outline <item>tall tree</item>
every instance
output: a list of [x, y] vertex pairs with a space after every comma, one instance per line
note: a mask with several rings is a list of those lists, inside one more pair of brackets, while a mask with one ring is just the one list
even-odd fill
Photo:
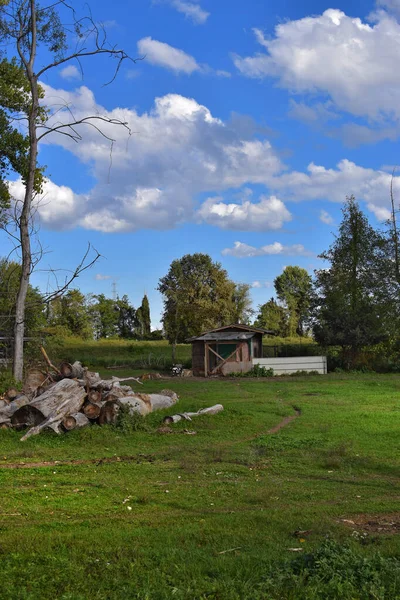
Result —
[[186, 255], [179, 259], [173, 261], [166, 276], [160, 279], [158, 289], [164, 296], [163, 326], [167, 338], [173, 347], [173, 360], [175, 360], [175, 354], [176, 344], [191, 336], [198, 335], [204, 330], [224, 325], [230, 322], [232, 315], [233, 304], [232, 300], [236, 284], [229, 280], [227, 273], [219, 263], [213, 262], [209, 255], [200, 253], [191, 255]]
[[90, 310], [92, 317], [96, 339], [114, 337], [118, 335], [118, 331], [120, 312], [117, 307], [117, 303], [114, 299], [108, 298], [103, 294], [94, 295]]
[[[124, 51], [108, 44], [105, 36], [90, 16], [78, 17], [73, 7], [65, 0], [44, 0], [40, 3], [36, 0], [3, 0], [0, 4], [0, 42], [10, 48], [10, 53], [15, 52], [27, 82], [29, 100], [22, 111], [27, 120], [28, 142], [26, 167], [21, 173], [25, 186], [25, 195], [17, 218], [22, 261], [20, 285], [16, 303], [14, 335], [15, 339], [14, 350], [13, 373], [16, 380], [21, 380], [23, 373], [23, 342], [25, 323], [25, 306], [30, 277], [33, 265], [30, 232], [31, 210], [40, 171], [38, 167], [38, 145], [47, 135], [57, 133], [68, 136], [78, 142], [81, 136], [77, 128], [81, 125], [93, 125], [112, 145], [113, 140], [98, 128], [103, 122], [124, 124], [120, 121], [96, 115], [92, 115], [76, 120], [68, 106], [64, 106], [64, 114], [59, 106], [53, 110], [41, 100], [42, 93], [39, 82], [50, 70], [75, 59], [79, 62], [82, 58], [104, 54], [117, 59], [113, 80], [122, 62], [128, 57]], [[41, 57], [50, 56], [49, 62], [37, 69], [37, 52], [42, 47]], [[2, 107], [10, 124], [15, 116], [15, 110], [3, 103]], [[59, 11], [69, 11], [72, 25], [63, 26]], [[68, 46], [68, 32], [71, 33], [72, 51]], [[58, 115], [56, 119], [52, 118], [57, 110]]]
[[129, 339], [134, 337], [138, 327], [138, 323], [137, 312], [134, 307], [130, 304], [128, 296], [124, 295], [122, 298], [118, 298], [115, 304], [115, 310], [117, 311], [118, 315], [117, 332], [118, 336], [124, 339]]
[[252, 305], [252, 300], [250, 296], [250, 284], [236, 283], [233, 294], [232, 302], [233, 304], [231, 321], [234, 323], [243, 324], [249, 324], [254, 312]]
[[136, 312], [136, 314], [138, 325], [137, 327], [140, 340], [141, 339], [149, 339], [151, 335], [151, 324], [150, 307], [147, 295], [145, 294], [142, 300], [141, 305]]
[[356, 364], [358, 354], [362, 347], [377, 343], [388, 338], [391, 331], [398, 324], [398, 287], [387, 257], [387, 239], [370, 225], [353, 196], [347, 200], [343, 210], [343, 216], [338, 235], [333, 244], [319, 257], [329, 262], [329, 267], [316, 271], [316, 292], [314, 334], [317, 341], [325, 345], [338, 345], [342, 347], [348, 367]]
[[283, 273], [274, 279], [274, 283], [278, 299], [283, 303], [288, 312], [288, 335], [293, 336], [298, 335], [303, 336], [305, 333], [305, 327], [310, 315], [311, 300], [312, 294], [312, 279], [305, 269], [297, 266], [289, 266], [284, 269]]
[[284, 337], [287, 333], [287, 311], [282, 306], [278, 305], [273, 297], [269, 301], [258, 307], [259, 311], [254, 324], [257, 327], [264, 328], [274, 332], [277, 335]]

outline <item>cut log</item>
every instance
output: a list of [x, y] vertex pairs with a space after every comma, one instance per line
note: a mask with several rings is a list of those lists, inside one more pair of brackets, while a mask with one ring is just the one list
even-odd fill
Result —
[[145, 416], [151, 412], [152, 410], [150, 401], [144, 398], [137, 395], [133, 396], [127, 396], [119, 399], [118, 403], [122, 406], [126, 406], [128, 409], [130, 414], [138, 413]]
[[30, 402], [30, 398], [24, 395], [17, 396], [17, 398], [2, 409], [0, 409], [0, 423], [4, 423], [11, 419], [14, 413], [22, 407]]
[[88, 394], [88, 398], [89, 402], [97, 404], [95, 403], [97, 403], [101, 402], [102, 398], [102, 394], [100, 390], [96, 389], [91, 389], [93, 390], [89, 390]]
[[0, 412], [5, 408], [9, 406], [10, 402], [5, 398], [1, 398], [3, 399], [0, 399]]
[[99, 417], [101, 410], [102, 407], [102, 403], [98, 403], [88, 402], [83, 406], [83, 411], [86, 417], [91, 420], [95, 420]]
[[[176, 403], [178, 398], [176, 394], [174, 396], [159, 394], [149, 394], [148, 397], [150, 401], [152, 411], [166, 409], [172, 406]], [[142, 394], [137, 394], [140, 396]]]
[[63, 377], [68, 378], [76, 378], [80, 379], [84, 378], [86, 370], [78, 360], [72, 364], [65, 362], [61, 363], [60, 367], [60, 371]]
[[[29, 411], [35, 412], [35, 410], [40, 411], [43, 419], [41, 423], [31, 429], [23, 436], [22, 441], [33, 435], [37, 434], [46, 427], [50, 427], [59, 432], [58, 428], [64, 417], [69, 414], [74, 414], [80, 410], [83, 404], [86, 395], [85, 391], [76, 380], [64, 379], [55, 384], [52, 388], [33, 400], [30, 404], [25, 407], [24, 414], [24, 419]], [[16, 419], [19, 418], [18, 411], [12, 416]]]
[[30, 395], [35, 395], [38, 389], [39, 388], [45, 385], [46, 381], [48, 381], [48, 375], [40, 370], [38, 369], [31, 369], [26, 376], [23, 388], [25, 394]]
[[174, 399], [176, 403], [179, 399], [179, 396], [174, 391], [167, 389], [163, 389], [160, 393], [161, 395], [168, 396]]
[[106, 401], [103, 405], [98, 419], [98, 424], [102, 426], [105, 425], [115, 425], [118, 415], [120, 407], [117, 402], [110, 401]]
[[62, 428], [66, 431], [71, 431], [71, 430], [84, 427], [90, 424], [89, 420], [83, 413], [79, 412], [74, 414], [66, 416], [62, 422]]
[[176, 423], [182, 420], [190, 420], [194, 417], [206, 415], [214, 415], [224, 410], [223, 405], [218, 404], [211, 407], [205, 408], [200, 410], [196, 412], [187, 412], [165, 417], [163, 421], [164, 424], [169, 424]]

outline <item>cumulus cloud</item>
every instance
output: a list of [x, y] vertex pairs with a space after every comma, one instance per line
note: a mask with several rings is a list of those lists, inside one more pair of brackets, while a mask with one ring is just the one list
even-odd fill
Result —
[[195, 24], [204, 24], [207, 20], [210, 14], [201, 8], [201, 7], [196, 1], [178, 0], [166, 0], [169, 4], [179, 12], [183, 14]]
[[[56, 90], [44, 84], [46, 100], [57, 109], [64, 103], [68, 109], [59, 111], [50, 122], [59, 123], [69, 118], [69, 108], [78, 120], [92, 113], [125, 122], [133, 133], [129, 136], [126, 129], [115, 123], [102, 123], [102, 131], [115, 141], [110, 165], [110, 143], [93, 128], [86, 127], [79, 145], [66, 136], [52, 134], [43, 139], [43, 143], [60, 145], [75, 154], [81, 162], [88, 165], [98, 183], [88, 194], [75, 195], [71, 189], [48, 182], [45, 192], [46, 199], [40, 210], [44, 224], [52, 228], [82, 227], [107, 232], [131, 231], [142, 228], [167, 229], [193, 218], [193, 201], [197, 194], [208, 192], [217, 194], [231, 188], [240, 188], [247, 184], [267, 184], [271, 177], [280, 173], [283, 167], [280, 159], [268, 140], [255, 138], [253, 125], [236, 120], [224, 122], [212, 115], [208, 108], [189, 98], [171, 93], [155, 100], [153, 110], [141, 114], [132, 109], [116, 108], [110, 112], [98, 105], [92, 92], [84, 86], [74, 91]], [[246, 209], [250, 216], [252, 210], [250, 204]]]
[[222, 251], [222, 254], [226, 256], [233, 256], [239, 258], [246, 258], [258, 256], [274, 255], [295, 256], [313, 256], [312, 252], [306, 250], [304, 246], [300, 244], [296, 244], [291, 246], [285, 246], [278, 242], [258, 248], [249, 245], [239, 241], [236, 241], [233, 248], [227, 248]]
[[[382, 208], [388, 209], [390, 198], [390, 187], [392, 174], [382, 170], [376, 170], [362, 167], [349, 160], [345, 159], [337, 164], [336, 168], [329, 169], [312, 163], [308, 166], [306, 173], [294, 171], [283, 174], [276, 178], [273, 185], [280, 190], [285, 198], [297, 201], [306, 200], [326, 200], [342, 203], [347, 196], [354, 195], [358, 201], [365, 201], [369, 209], [376, 214]], [[400, 196], [400, 177], [393, 178], [393, 187], [395, 195]]]
[[189, 74], [200, 70], [200, 66], [193, 57], [181, 50], [173, 47], [166, 43], [155, 40], [150, 37], [147, 37], [140, 40], [137, 45], [139, 54], [144, 55], [149, 63], [169, 69], [177, 73], [182, 73]]
[[320, 15], [287, 22], [277, 25], [273, 38], [266, 38], [259, 29], [255, 30], [256, 39], [264, 50], [251, 57], [234, 56], [235, 65], [244, 75], [255, 78], [274, 77], [278, 79], [279, 85], [296, 93], [322, 93], [329, 97], [338, 108], [358, 116], [364, 116], [374, 119], [400, 117], [400, 71], [397, 66], [400, 49], [400, 24], [385, 11], [376, 12], [374, 23], [365, 23], [361, 19], [350, 17], [340, 10], [329, 9]]
[[319, 218], [322, 223], [330, 225], [331, 224], [333, 224], [334, 220], [332, 216], [326, 211], [321, 209]]
[[69, 65], [65, 67], [60, 71], [60, 76], [65, 79], [68, 80], [74, 80], [81, 79], [81, 74], [78, 69], [75, 65]]
[[240, 204], [230, 203], [224, 203], [221, 197], [210, 198], [205, 201], [197, 213], [197, 216], [199, 220], [210, 225], [214, 225], [223, 229], [255, 231], [264, 231], [281, 229], [284, 223], [291, 220], [292, 216], [282, 201], [274, 196], [269, 197], [261, 196], [259, 202], [254, 203], [247, 200]]

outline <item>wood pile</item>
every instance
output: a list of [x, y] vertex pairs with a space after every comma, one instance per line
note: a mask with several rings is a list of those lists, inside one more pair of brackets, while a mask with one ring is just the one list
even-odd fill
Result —
[[159, 394], [151, 394], [135, 393], [131, 387], [120, 383], [128, 381], [134, 381], [142, 385], [136, 377], [102, 379], [98, 373], [88, 371], [78, 361], [72, 364], [63, 363], [57, 368], [52, 364], [43, 348], [42, 350], [47, 367], [46, 371], [38, 369], [29, 372], [25, 381], [23, 391], [19, 392], [13, 388], [9, 389], [0, 400], [0, 428], [12, 427], [19, 430], [28, 429], [21, 439], [23, 441], [47, 428], [51, 428], [59, 434], [96, 423], [100, 425], [115, 424], [121, 407], [125, 406], [130, 414], [138, 413], [144, 416], [153, 411], [171, 407], [177, 402], [178, 396], [170, 390], [164, 390]]

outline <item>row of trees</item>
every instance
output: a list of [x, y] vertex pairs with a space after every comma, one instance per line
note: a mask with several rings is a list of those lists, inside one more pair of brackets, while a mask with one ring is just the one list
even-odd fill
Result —
[[[147, 295], [143, 297], [141, 305], [136, 309], [131, 304], [127, 295], [115, 300], [108, 298], [103, 294], [96, 295], [92, 294], [85, 295], [79, 289], [72, 289], [48, 302], [39, 289], [28, 286], [26, 305], [26, 337], [34, 337], [46, 333], [80, 337], [84, 339], [97, 339], [114, 337], [144, 340], [157, 338], [157, 332], [151, 332], [151, 324], [150, 307]], [[11, 339], [13, 335], [13, 324], [21, 267], [19, 263], [2, 259], [0, 263], [0, 336]]]

